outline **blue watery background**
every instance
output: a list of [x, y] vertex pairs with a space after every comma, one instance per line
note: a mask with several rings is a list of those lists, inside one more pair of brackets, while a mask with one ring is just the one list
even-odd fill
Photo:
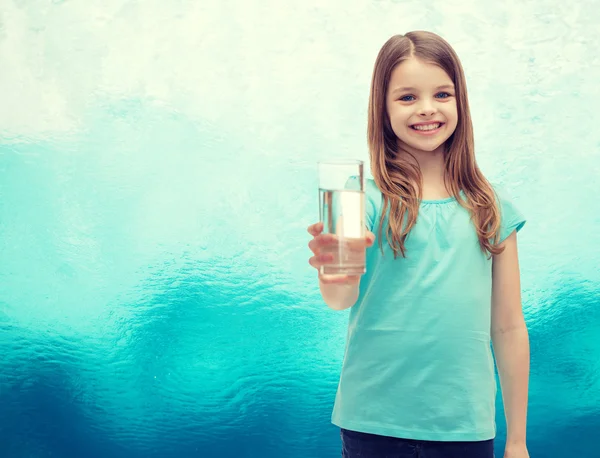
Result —
[[[532, 458], [597, 457], [600, 439], [600, 203], [600, 134], [597, 124], [600, 101], [599, 17], [594, 0], [510, 2], [330, 1], [249, 2], [245, 1], [80, 1], [0, 0], [0, 458], [85, 457], [326, 458], [340, 456], [339, 431], [329, 423], [343, 352], [347, 312], [332, 312], [322, 303], [308, 256], [306, 227], [318, 218], [316, 160], [337, 157], [367, 158], [365, 137], [368, 90], [373, 63], [380, 46], [390, 35], [420, 28], [435, 31], [449, 40], [460, 54], [467, 76], [480, 165], [491, 180], [506, 187], [529, 221], [520, 236], [523, 299], [532, 347], [529, 443]], [[497, 454], [501, 457], [505, 428], [499, 393]]]

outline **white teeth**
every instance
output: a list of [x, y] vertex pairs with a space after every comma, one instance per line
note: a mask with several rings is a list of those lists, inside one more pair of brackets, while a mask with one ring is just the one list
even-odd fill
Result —
[[425, 131], [437, 129], [440, 125], [440, 123], [436, 123], [434, 124], [413, 126], [413, 128], [417, 130], [421, 130]]

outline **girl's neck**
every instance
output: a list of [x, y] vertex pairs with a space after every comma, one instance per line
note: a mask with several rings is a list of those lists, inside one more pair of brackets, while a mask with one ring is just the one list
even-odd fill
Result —
[[444, 177], [445, 177], [445, 170], [444, 145], [442, 145], [434, 151], [407, 150], [410, 154], [406, 152], [400, 152], [412, 163], [418, 165], [422, 176], [422, 200], [434, 200], [446, 198], [450, 196], [450, 192], [446, 189]]
[[400, 145], [399, 152], [402, 156], [410, 162], [418, 166], [423, 176], [436, 177], [444, 175], [445, 162], [444, 145], [440, 145], [435, 151], [423, 151], [408, 147], [405, 145]]

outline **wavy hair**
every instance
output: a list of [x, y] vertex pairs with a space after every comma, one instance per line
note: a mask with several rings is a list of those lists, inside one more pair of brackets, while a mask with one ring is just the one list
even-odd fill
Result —
[[386, 106], [386, 97], [392, 72], [397, 65], [410, 58], [415, 57], [425, 62], [434, 64], [443, 69], [454, 83], [457, 103], [458, 120], [456, 129], [446, 142], [444, 150], [444, 181], [449, 192], [470, 214], [476, 230], [481, 250], [490, 257], [503, 251], [499, 245], [500, 215], [495, 192], [480, 170], [475, 160], [473, 130], [468, 101], [465, 77], [460, 61], [454, 50], [444, 39], [433, 33], [424, 31], [416, 31], [405, 34], [392, 36], [379, 51], [374, 67], [370, 91], [368, 113], [368, 141], [371, 165], [374, 180], [383, 195], [383, 209], [379, 225], [379, 243], [382, 250], [381, 236], [386, 212], [389, 207], [389, 221], [386, 232], [386, 237], [396, 259], [399, 253], [406, 258], [405, 241], [416, 222], [422, 194], [422, 175], [418, 165], [410, 162], [400, 154], [396, 136], [392, 128]]

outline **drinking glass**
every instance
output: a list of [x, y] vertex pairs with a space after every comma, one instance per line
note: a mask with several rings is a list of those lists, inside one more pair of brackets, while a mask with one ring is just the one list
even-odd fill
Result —
[[320, 220], [323, 224], [323, 232], [335, 235], [336, 242], [323, 249], [323, 253], [333, 253], [334, 262], [320, 267], [321, 274], [334, 275], [360, 275], [366, 273], [366, 245], [364, 175], [364, 162], [360, 160], [333, 160], [318, 162], [319, 180], [319, 202]]

